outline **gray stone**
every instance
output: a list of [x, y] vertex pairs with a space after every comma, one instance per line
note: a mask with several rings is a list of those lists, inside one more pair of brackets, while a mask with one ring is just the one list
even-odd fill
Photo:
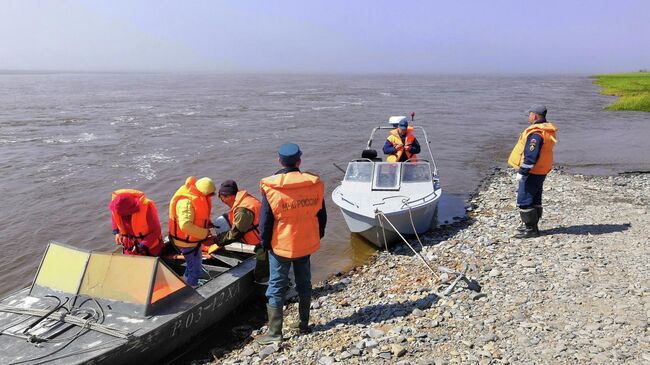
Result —
[[390, 360], [392, 356], [390, 352], [380, 352], [377, 356], [386, 360]]
[[322, 357], [318, 360], [320, 364], [325, 365], [331, 365], [335, 363], [335, 359], [333, 357], [329, 356], [326, 356]]
[[471, 299], [474, 300], [479, 300], [479, 299], [487, 297], [487, 294], [483, 293], [479, 293], [473, 292], [471, 295]]
[[499, 269], [494, 268], [489, 272], [489, 276], [492, 277], [497, 277], [501, 276], [501, 271], [497, 270]]
[[258, 355], [262, 360], [278, 350], [278, 347], [275, 345], [268, 345], [261, 350]]
[[391, 346], [391, 351], [396, 357], [400, 357], [404, 355], [407, 351], [403, 346], [395, 344], [394, 344], [392, 345]]
[[422, 317], [426, 314], [423, 311], [417, 308], [412, 311], [412, 314], [417, 317]]
[[378, 346], [378, 342], [374, 340], [367, 340], [364, 342], [365, 348], [370, 349], [374, 348]]
[[244, 351], [242, 351], [241, 355], [245, 357], [249, 357], [252, 356], [255, 352], [251, 347], [247, 347]]
[[373, 328], [370, 328], [366, 333], [367, 336], [371, 338], [377, 338], [381, 337], [385, 335], [385, 332], [381, 330]]
[[343, 351], [339, 356], [340, 361], [341, 360], [345, 360], [353, 356], [353, 354], [347, 351]]

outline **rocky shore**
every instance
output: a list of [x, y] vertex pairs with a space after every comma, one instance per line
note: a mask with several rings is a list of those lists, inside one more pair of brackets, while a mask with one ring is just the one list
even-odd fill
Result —
[[[231, 351], [215, 353], [215, 364], [587, 364], [646, 364], [650, 363], [650, 183], [650, 175], [643, 174], [608, 177], [591, 177], [553, 172], [545, 183], [545, 213], [540, 225], [543, 235], [536, 239], [520, 240], [511, 238], [519, 221], [515, 204], [515, 182], [511, 173], [496, 170], [468, 203], [468, 219], [443, 227], [423, 237], [423, 249], [415, 239], [411, 243], [437, 272], [433, 274], [406, 245], [397, 245], [388, 252], [381, 252], [368, 264], [315, 285], [312, 313], [313, 334], [300, 335], [287, 332], [287, 323], [297, 318], [297, 304], [289, 304], [285, 313], [285, 340], [281, 346], [258, 346], [252, 339], [266, 331], [265, 327], [246, 331], [238, 347]], [[455, 275], [439, 272], [439, 266], [461, 270], [466, 263], [469, 269], [466, 275], [482, 285], [481, 292], [471, 291], [462, 280], [447, 296], [438, 296], [455, 280]]]

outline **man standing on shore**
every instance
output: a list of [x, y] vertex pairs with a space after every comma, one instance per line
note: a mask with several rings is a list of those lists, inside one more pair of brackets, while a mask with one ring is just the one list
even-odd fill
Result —
[[260, 181], [260, 186], [262, 193], [262, 205], [260, 215], [260, 233], [263, 247], [269, 251], [270, 275], [268, 288], [266, 292], [267, 300], [267, 310], [269, 321], [267, 334], [258, 338], [257, 342], [264, 345], [282, 341], [283, 309], [285, 295], [289, 282], [289, 269], [293, 266], [297, 290], [299, 297], [299, 321], [296, 327], [302, 333], [309, 332], [309, 315], [311, 299], [311, 281], [310, 256], [320, 248], [320, 240], [324, 235], [327, 217], [324, 202], [324, 186], [318, 176], [300, 171], [301, 153], [298, 144], [288, 143], [281, 146], [278, 151], [279, 161], [283, 168], [275, 174]]
[[547, 174], [552, 170], [553, 158], [553, 148], [556, 142], [556, 127], [551, 123], [546, 121], [547, 108], [542, 105], [534, 105], [528, 111], [528, 121], [531, 125], [521, 134], [517, 143], [509, 156], [508, 163], [517, 170], [517, 179], [519, 183], [517, 198], [517, 204], [520, 210], [520, 216], [523, 224], [514, 238], [530, 238], [539, 236], [538, 223], [543, 214], [542, 201], [543, 184]]

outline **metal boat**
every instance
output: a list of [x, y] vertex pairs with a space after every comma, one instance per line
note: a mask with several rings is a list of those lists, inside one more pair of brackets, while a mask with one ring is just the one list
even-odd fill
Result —
[[[418, 140], [424, 137], [424, 144], [420, 140], [421, 150], [416, 162], [408, 160], [404, 162], [386, 162], [377, 156], [376, 150], [371, 149], [374, 136], [378, 130], [392, 130], [404, 117], [390, 117], [389, 122], [392, 126], [378, 126], [372, 130], [367, 145], [360, 158], [349, 162], [342, 183], [332, 192], [332, 199], [340, 209], [351, 232], [359, 234], [379, 248], [387, 247], [400, 239], [400, 235], [410, 235], [423, 233], [429, 230], [434, 222], [437, 205], [442, 193], [437, 169], [426, 131], [421, 127], [411, 125], [417, 133]], [[429, 160], [422, 158], [424, 150], [428, 151]]]
[[157, 363], [168, 353], [188, 342], [196, 335], [224, 317], [254, 291], [253, 274], [255, 259], [251, 245], [233, 244], [204, 258], [205, 277], [198, 289], [187, 286], [179, 276], [182, 271], [182, 261], [149, 257], [87, 251], [52, 242], [48, 246], [32, 285], [0, 300], [0, 364], [138, 364]]

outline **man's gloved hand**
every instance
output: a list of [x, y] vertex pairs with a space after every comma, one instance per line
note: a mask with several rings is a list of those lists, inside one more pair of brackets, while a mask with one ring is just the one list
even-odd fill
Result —
[[215, 236], [212, 239], [212, 243], [215, 244], [219, 245], [223, 245], [225, 236], [227, 232], [223, 232], [219, 233]]
[[516, 181], [519, 182], [522, 180], [523, 176], [523, 175], [518, 172], [516, 175]]

